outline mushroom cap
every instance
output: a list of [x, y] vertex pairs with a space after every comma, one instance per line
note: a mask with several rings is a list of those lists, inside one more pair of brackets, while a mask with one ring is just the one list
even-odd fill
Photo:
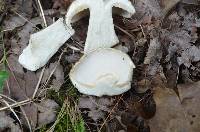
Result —
[[123, 93], [127, 91], [131, 88], [131, 85], [133, 69], [135, 66], [129, 56], [121, 51], [110, 48], [100, 48], [85, 55], [76, 63], [70, 72], [70, 78], [73, 84], [79, 91], [80, 92], [85, 94], [98, 96], [107, 95], [111, 96], [113, 95], [117, 95]]

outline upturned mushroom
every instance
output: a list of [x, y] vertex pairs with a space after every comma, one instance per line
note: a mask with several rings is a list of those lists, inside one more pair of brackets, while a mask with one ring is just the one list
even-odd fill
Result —
[[119, 10], [114, 10], [114, 14], [115, 13], [127, 18], [131, 17], [135, 12], [135, 10], [133, 6], [129, 0], [76, 0], [76, 1], [72, 3], [71, 7], [68, 13], [74, 15], [77, 11], [85, 9], [89, 9], [90, 11], [90, 17], [88, 29], [87, 36], [85, 44], [84, 53], [87, 53], [96, 49], [101, 48], [107, 48], [111, 47], [115, 45], [119, 42], [118, 38], [116, 35], [114, 28], [113, 20], [112, 15], [113, 7], [116, 7], [113, 9], [117, 9]]
[[63, 18], [58, 19], [55, 23], [41, 31], [37, 33], [31, 35], [29, 42], [29, 44], [23, 51], [19, 58], [19, 62], [26, 68], [29, 70], [34, 71], [45, 65], [48, 61], [57, 51], [75, 32], [71, 27], [71, 23], [78, 20], [84, 16], [79, 13], [86, 9], [90, 9], [90, 17], [89, 24], [86, 41], [85, 46], [84, 53], [88, 53], [93, 50], [100, 48], [106, 48], [111, 47], [119, 42], [114, 30], [114, 26], [112, 16], [112, 7], [116, 7], [122, 9], [122, 10], [115, 12], [125, 17], [129, 17], [136, 11], [129, 0], [75, 0], [71, 5], [65, 17], [66, 20], [63, 20]]
[[128, 55], [118, 50], [110, 48], [105, 48], [101, 49], [101, 48], [84, 55], [75, 65], [72, 69], [70, 73], [70, 78], [75, 87], [82, 93], [95, 96], [110, 95], [108, 96], [117, 95], [123, 93], [127, 91], [131, 88], [131, 84], [133, 69], [135, 66], [132, 61]]

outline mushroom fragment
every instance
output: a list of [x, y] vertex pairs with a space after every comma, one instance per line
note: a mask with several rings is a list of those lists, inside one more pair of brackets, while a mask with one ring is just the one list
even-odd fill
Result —
[[111, 47], [119, 42], [114, 30], [114, 26], [112, 16], [112, 7], [116, 7], [123, 10], [118, 10], [113, 12], [121, 15], [125, 17], [130, 17], [136, 11], [129, 0], [75, 0], [71, 5], [65, 17], [67, 19], [63, 21], [63, 18], [58, 19], [58, 21], [53, 24], [45, 29], [37, 33], [31, 35], [28, 46], [24, 49], [23, 53], [19, 56], [19, 61], [23, 66], [29, 70], [34, 71], [45, 65], [48, 61], [66, 41], [74, 34], [74, 30], [72, 28], [70, 24], [77, 21], [86, 15], [81, 12], [86, 9], [90, 9], [90, 17], [89, 24], [84, 53], [87, 53], [93, 50], [100, 48], [107, 48]]
[[75, 87], [79, 90], [79, 92], [90, 95], [100, 96], [105, 95], [117, 95], [123, 93], [127, 91], [131, 88], [131, 84], [133, 69], [135, 66], [129, 56], [121, 51], [110, 48], [100, 48], [85, 55], [81, 58], [79, 62], [77, 62], [70, 72], [70, 78]]
[[68, 26], [64, 25], [63, 20], [64, 22], [63, 18], [59, 18], [55, 23], [41, 31], [31, 35], [30, 37], [29, 44], [23, 51], [21, 55], [19, 57], [19, 63], [29, 70], [34, 71], [45, 65], [48, 61], [57, 51], [74, 33], [74, 31], [68, 23]]

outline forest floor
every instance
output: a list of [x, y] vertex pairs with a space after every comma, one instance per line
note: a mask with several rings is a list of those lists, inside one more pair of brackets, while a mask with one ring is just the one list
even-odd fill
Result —
[[200, 0], [131, 0], [137, 12], [130, 18], [124, 18], [120, 16], [113, 16], [115, 26], [115, 30], [120, 42], [114, 47], [128, 54], [136, 66], [134, 70], [132, 85], [131, 90], [123, 94], [116, 96], [109, 96], [97, 97], [84, 95], [78, 92], [70, 81], [69, 76], [70, 69], [80, 58], [83, 54], [83, 49], [86, 38], [89, 16], [85, 17], [72, 25], [76, 32], [59, 50], [44, 67], [34, 72], [29, 71], [21, 66], [18, 61], [18, 57], [29, 43], [30, 35], [39, 31], [52, 24], [59, 18], [65, 15], [69, 6], [73, 0], [0, 0], [0, 106], [0, 131], [5, 132], [9, 131], [14, 132], [27, 132], [31, 131], [42, 132], [50, 131], [61, 132], [135, 132], [200, 132], [200, 126], [200, 38]]

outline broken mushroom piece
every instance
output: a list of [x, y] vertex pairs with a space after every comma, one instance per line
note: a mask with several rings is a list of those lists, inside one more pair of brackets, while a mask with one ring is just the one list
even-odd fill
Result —
[[90, 12], [90, 16], [88, 29], [86, 41], [84, 51], [84, 53], [88, 53], [96, 49], [101, 48], [109, 48], [115, 45], [119, 42], [118, 38], [116, 35], [114, 28], [113, 20], [112, 15], [112, 11], [113, 7], [115, 9], [113, 13], [115, 13], [123, 16], [128, 18], [132, 16], [135, 12], [135, 10], [133, 6], [129, 0], [75, 0], [71, 5], [66, 16], [67, 20], [69, 20], [74, 16], [81, 11], [88, 9], [89, 9]]
[[131, 85], [133, 69], [135, 66], [129, 56], [121, 51], [110, 48], [101, 48], [97, 50], [96, 50], [85, 55], [81, 58], [79, 62], [77, 62], [70, 72], [70, 78], [75, 87], [82, 93], [90, 95], [100, 96], [105, 95], [110, 95], [108, 96], [117, 95], [123, 93], [127, 91], [131, 88]]
[[68, 26], [63, 23], [65, 22], [62, 17], [55, 22], [55, 23], [44, 29], [39, 32], [35, 33], [30, 36], [29, 45], [24, 49], [22, 53], [19, 57], [19, 63], [28, 70], [35, 71], [46, 64], [48, 61], [58, 50], [74, 33], [75, 32], [71, 27], [69, 23]]

